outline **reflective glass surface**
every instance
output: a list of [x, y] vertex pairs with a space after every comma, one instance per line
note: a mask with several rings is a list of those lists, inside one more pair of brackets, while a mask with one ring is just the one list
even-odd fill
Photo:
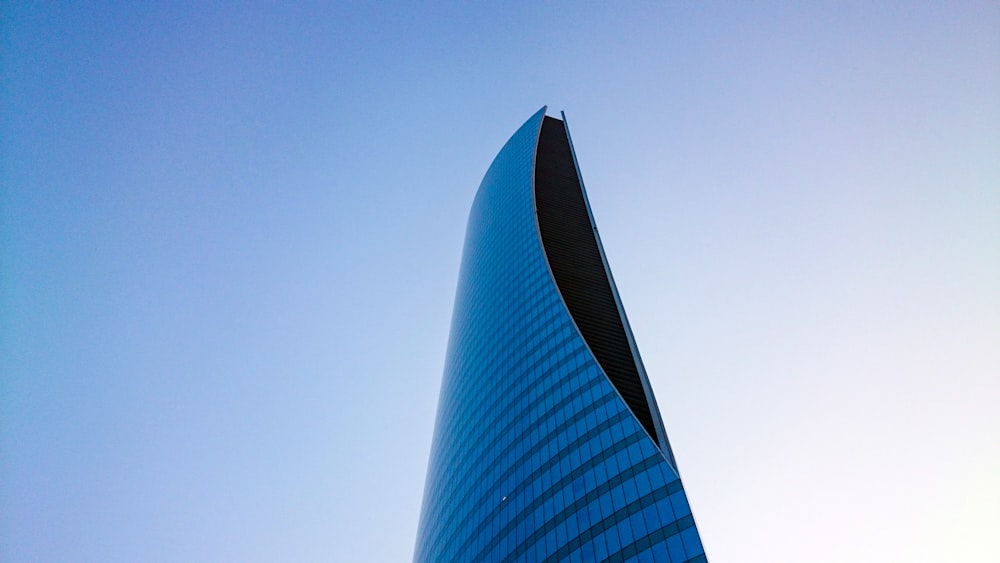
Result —
[[526, 122], [509, 140], [490, 167], [478, 191], [469, 219], [414, 561], [427, 562], [476, 561], [706, 561], [680, 479], [652, 439], [640, 425], [591, 354], [567, 312], [549, 271], [538, 234], [532, 194], [533, 160], [544, 108]]

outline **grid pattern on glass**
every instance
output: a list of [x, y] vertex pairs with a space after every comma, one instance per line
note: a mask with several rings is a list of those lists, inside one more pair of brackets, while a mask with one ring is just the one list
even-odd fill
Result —
[[680, 480], [600, 368], [573, 323], [552, 280], [538, 237], [532, 198], [533, 166], [544, 107], [514, 134], [491, 165], [479, 189], [469, 220], [414, 561], [599, 561], [606, 560], [705, 561], [705, 557]]

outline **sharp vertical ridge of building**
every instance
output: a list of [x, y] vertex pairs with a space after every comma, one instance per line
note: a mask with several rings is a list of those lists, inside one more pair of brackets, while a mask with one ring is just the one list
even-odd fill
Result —
[[587, 204], [566, 129], [561, 120], [546, 116], [543, 121], [537, 150], [534, 187], [535, 204], [542, 244], [557, 286], [574, 321], [593, 354], [629, 407], [652, 438], [659, 443], [666, 443], [662, 431], [654, 419], [655, 407], [650, 404], [625, 327], [624, 313], [616, 303], [608, 273], [589, 213]]

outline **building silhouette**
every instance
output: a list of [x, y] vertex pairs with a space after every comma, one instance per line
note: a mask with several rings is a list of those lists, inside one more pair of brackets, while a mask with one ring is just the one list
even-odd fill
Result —
[[582, 185], [565, 121], [546, 116], [543, 107], [511, 137], [489, 168], [475, 198], [469, 218], [414, 559], [419, 562], [512, 561], [623, 561], [700, 562], [706, 559], [663, 424], [610, 273]]

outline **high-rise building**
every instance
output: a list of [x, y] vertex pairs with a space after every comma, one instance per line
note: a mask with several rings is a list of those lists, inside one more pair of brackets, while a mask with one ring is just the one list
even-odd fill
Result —
[[510, 561], [616, 561], [701, 562], [706, 559], [662, 421], [620, 301], [589, 208], [565, 122], [545, 115], [543, 107], [510, 138], [490, 167], [476, 195], [469, 218], [415, 553], [415, 562]]

